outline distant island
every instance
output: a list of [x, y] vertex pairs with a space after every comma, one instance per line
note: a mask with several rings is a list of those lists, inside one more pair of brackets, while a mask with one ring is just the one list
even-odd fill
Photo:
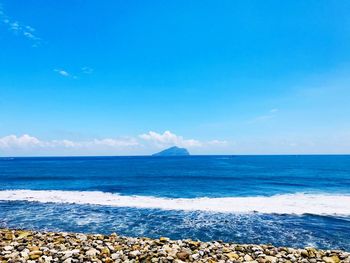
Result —
[[188, 150], [184, 148], [180, 148], [176, 146], [174, 146], [152, 155], [153, 156], [189, 156], [190, 154]]

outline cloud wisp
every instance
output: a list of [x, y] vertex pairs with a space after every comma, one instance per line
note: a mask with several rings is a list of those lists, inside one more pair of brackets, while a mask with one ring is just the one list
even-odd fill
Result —
[[94, 70], [95, 69], [93, 69], [90, 67], [84, 66], [86, 67], [82, 67], [81, 70], [81, 72], [85, 74], [92, 74]]
[[80, 70], [80, 74], [78, 72], [78, 75], [73, 74], [64, 69], [60, 68], [53, 69], [55, 70], [53, 71], [64, 77], [70, 78], [77, 79], [79, 75], [84, 74], [86, 75], [91, 74], [92, 74], [94, 70], [92, 68], [88, 67], [82, 67]]
[[60, 75], [64, 77], [69, 77], [72, 75], [65, 70], [61, 69], [54, 69], [54, 71], [58, 73]]
[[8, 16], [5, 13], [0, 3], [0, 22], [5, 25], [8, 29], [10, 31], [16, 35], [25, 37], [26, 38], [32, 42], [32, 46], [35, 47], [39, 46], [41, 44], [42, 40], [41, 38], [37, 36], [35, 28], [32, 27], [28, 25], [26, 25], [18, 21], [12, 19]]
[[258, 116], [253, 119], [247, 122], [250, 124], [259, 123], [265, 122], [274, 118], [279, 111], [279, 109], [275, 108], [271, 109], [270, 108], [269, 112], [263, 115]]

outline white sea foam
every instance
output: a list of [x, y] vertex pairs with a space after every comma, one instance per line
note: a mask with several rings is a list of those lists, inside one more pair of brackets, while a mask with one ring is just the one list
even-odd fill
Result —
[[245, 213], [255, 212], [264, 213], [291, 214], [306, 214], [304, 213], [323, 215], [350, 215], [350, 195], [314, 194], [305, 194], [303, 193], [276, 195], [268, 197], [263, 196], [247, 197], [206, 198], [166, 198], [142, 196], [125, 196], [116, 194], [94, 191], [71, 191], [49, 190], [4, 190], [0, 192], [0, 200], [15, 201], [33, 201], [45, 203], [68, 203], [83, 204], [102, 205], [120, 207], [153, 208], [168, 210], [203, 211]]

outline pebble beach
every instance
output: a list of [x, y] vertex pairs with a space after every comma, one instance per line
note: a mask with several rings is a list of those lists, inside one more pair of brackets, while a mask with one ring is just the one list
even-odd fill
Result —
[[350, 253], [339, 250], [321, 250], [309, 247], [301, 248], [275, 247], [271, 245], [261, 245], [226, 243], [221, 241], [203, 242], [192, 240], [171, 240], [165, 237], [154, 239], [142, 237], [137, 238], [120, 236], [114, 233], [110, 235], [52, 232], [41, 232], [22, 230], [0, 229], [0, 262], [26, 262], [30, 263], [39, 262], [45, 263], [54, 262], [62, 262], [66, 263], [81, 262], [175, 262], [179, 263], [186, 262], [232, 263], [239, 262], [266, 263], [283, 262], [287, 263], [294, 262], [308, 262], [312, 263], [323, 262], [331, 263], [350, 262]]

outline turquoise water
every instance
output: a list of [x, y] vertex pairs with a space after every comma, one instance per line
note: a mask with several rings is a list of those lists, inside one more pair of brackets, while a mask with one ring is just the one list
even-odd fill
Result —
[[322, 248], [337, 248], [350, 250], [350, 160], [350, 156], [331, 156], [201, 156], [179, 157], [75, 157], [53, 158], [0, 158], [0, 225], [5, 227], [86, 232], [118, 233], [131, 236], [147, 236], [151, 237], [168, 236], [172, 238], [191, 238], [203, 240], [221, 240], [248, 243], [271, 243], [277, 245], [300, 247], [305, 246], [314, 246]]

